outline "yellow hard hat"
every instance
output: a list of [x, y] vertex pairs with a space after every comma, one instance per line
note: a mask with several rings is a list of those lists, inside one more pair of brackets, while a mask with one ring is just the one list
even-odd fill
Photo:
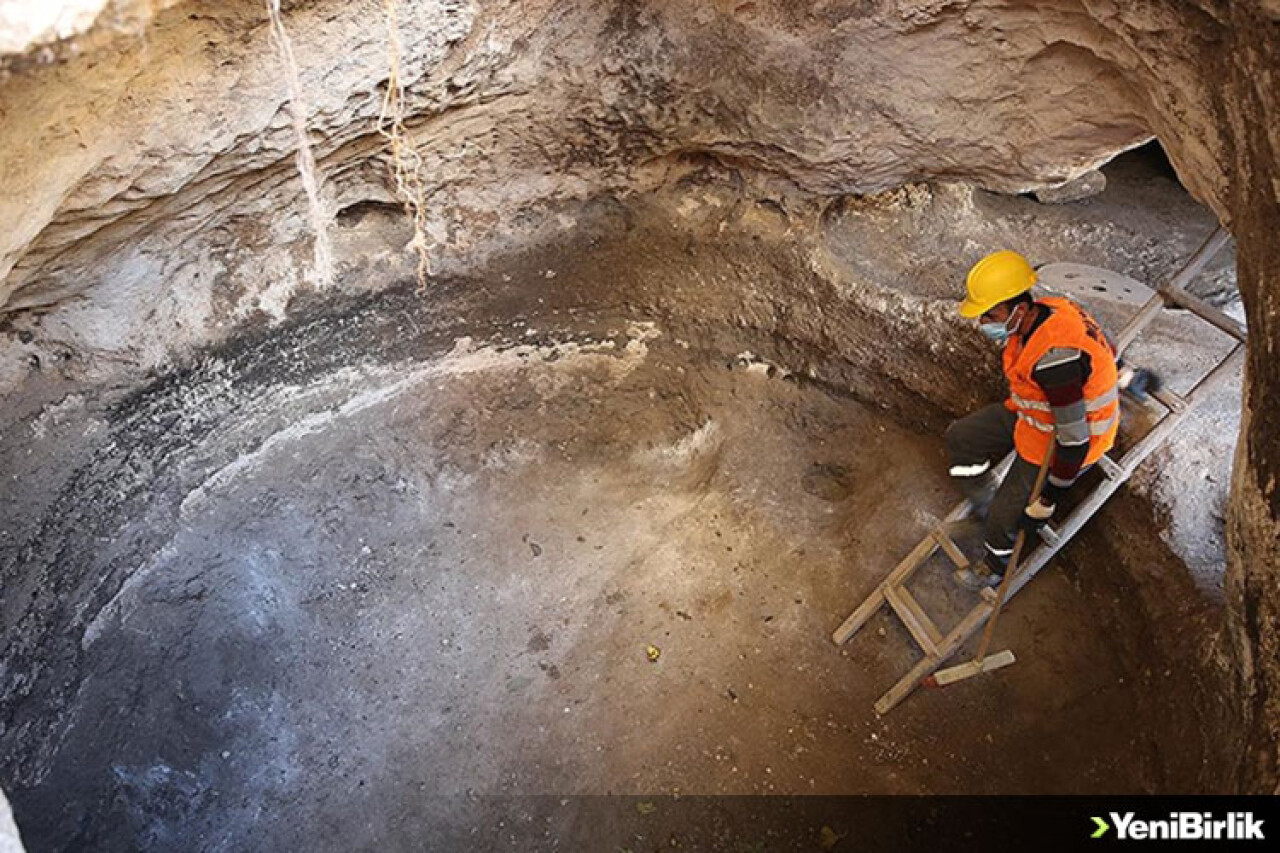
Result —
[[1029, 290], [1037, 282], [1037, 275], [1025, 257], [1014, 251], [1004, 250], [988, 255], [973, 266], [967, 275], [967, 298], [960, 304], [959, 313], [966, 318], [975, 318], [1001, 303]]

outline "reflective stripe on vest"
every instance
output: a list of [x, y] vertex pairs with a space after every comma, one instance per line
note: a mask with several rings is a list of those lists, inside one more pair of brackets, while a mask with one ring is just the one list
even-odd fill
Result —
[[[1098, 411], [1114, 402], [1118, 399], [1118, 392], [1116, 386], [1112, 386], [1093, 399], [1086, 399], [1086, 411], [1091, 412]], [[1009, 397], [1019, 409], [1051, 412], [1051, 406], [1046, 402], [1026, 399], [1012, 392]]]
[[1083, 399], [1089, 439], [1085, 465], [1094, 462], [1113, 445], [1120, 418], [1115, 355], [1097, 323], [1069, 299], [1047, 297], [1037, 302], [1050, 309], [1050, 314], [1028, 338], [1016, 336], [1007, 344], [1001, 360], [1010, 386], [1009, 404], [1017, 410], [1014, 444], [1021, 458], [1037, 465], [1053, 445], [1055, 429], [1052, 406], [1033, 375], [1038, 360], [1054, 347], [1071, 347], [1090, 354], [1092, 368], [1083, 388]]
[[[1117, 420], [1118, 414], [1114, 413], [1104, 419], [1096, 421], [1089, 421], [1090, 433], [1095, 436], [1105, 435], [1110, 430]], [[1018, 418], [1029, 425], [1042, 432], [1051, 433], [1055, 432], [1055, 426], [1050, 423], [1046, 423], [1032, 416], [1018, 411]]]

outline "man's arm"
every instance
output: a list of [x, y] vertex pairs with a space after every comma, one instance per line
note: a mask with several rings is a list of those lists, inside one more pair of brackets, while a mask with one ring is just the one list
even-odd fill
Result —
[[1090, 426], [1088, 422], [1084, 388], [1090, 374], [1091, 367], [1089, 354], [1075, 348], [1052, 348], [1040, 359], [1032, 373], [1032, 378], [1043, 390], [1048, 400], [1056, 429], [1056, 448], [1043, 494], [1045, 502], [1052, 505], [1074, 483], [1087, 456], [1090, 439]]

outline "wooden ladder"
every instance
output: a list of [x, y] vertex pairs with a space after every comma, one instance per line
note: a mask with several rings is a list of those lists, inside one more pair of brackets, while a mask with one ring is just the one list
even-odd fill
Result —
[[[1097, 462], [1104, 477], [1057, 528], [1047, 525], [1040, 529], [1040, 542], [1009, 581], [1006, 601], [1016, 595], [1098, 511], [1154, 450], [1167, 440], [1201, 400], [1230, 377], [1243, 359], [1246, 331], [1240, 323], [1184, 289], [1230, 239], [1230, 235], [1219, 226], [1173, 277], [1159, 287], [1128, 322], [1114, 343], [1121, 354], [1167, 305], [1186, 309], [1236, 340], [1230, 352], [1183, 396], [1163, 389], [1150, 395], [1168, 411], [1119, 461], [1106, 454]], [[969, 562], [948, 532], [949, 526], [969, 516], [972, 507], [967, 499], [956, 505], [878, 585], [832, 635], [837, 646], [849, 640], [883, 604], [888, 604], [923, 652], [923, 657], [873, 705], [878, 715], [887, 714], [955, 653], [985, 623], [995, 608], [996, 592], [983, 589], [980, 600], [956, 625], [944, 634], [907, 587], [913, 574], [940, 548], [959, 569]], [[996, 469], [998, 476], [1007, 470], [1015, 455], [1011, 452]]]

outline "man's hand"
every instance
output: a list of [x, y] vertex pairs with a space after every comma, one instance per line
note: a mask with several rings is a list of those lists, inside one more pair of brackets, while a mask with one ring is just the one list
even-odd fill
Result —
[[1020, 521], [1022, 528], [1030, 534], [1036, 533], [1052, 516], [1056, 508], [1055, 504], [1049, 502], [1042, 496], [1027, 506]]

